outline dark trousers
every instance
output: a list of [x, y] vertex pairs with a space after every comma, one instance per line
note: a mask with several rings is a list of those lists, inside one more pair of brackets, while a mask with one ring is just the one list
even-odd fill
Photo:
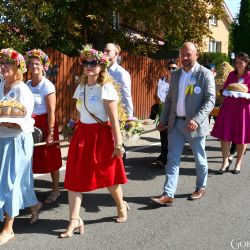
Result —
[[161, 149], [161, 153], [160, 157], [166, 161], [167, 161], [168, 147], [168, 133], [166, 129], [165, 131], [161, 132], [160, 133]]

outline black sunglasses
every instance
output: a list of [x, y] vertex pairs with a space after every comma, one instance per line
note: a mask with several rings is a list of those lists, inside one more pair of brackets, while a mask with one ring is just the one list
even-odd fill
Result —
[[5, 61], [0, 61], [0, 66], [3, 66], [1, 65], [6, 66], [7, 66], [7, 67], [14, 64], [13, 62]]
[[96, 67], [99, 63], [96, 61], [83, 61], [82, 64], [84, 67], [89, 67], [87, 66], [92, 67]]
[[177, 69], [177, 67], [168, 67], [168, 70], [173, 70], [173, 71]]

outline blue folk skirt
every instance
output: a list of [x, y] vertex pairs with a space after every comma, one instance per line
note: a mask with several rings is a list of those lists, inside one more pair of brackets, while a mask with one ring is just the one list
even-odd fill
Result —
[[4, 221], [4, 213], [7, 213], [9, 217], [13, 218], [19, 214], [19, 210], [28, 207], [35, 205], [38, 202], [34, 191], [34, 182], [32, 170], [33, 141], [32, 133], [23, 133], [15, 137], [0, 138], [0, 221]]

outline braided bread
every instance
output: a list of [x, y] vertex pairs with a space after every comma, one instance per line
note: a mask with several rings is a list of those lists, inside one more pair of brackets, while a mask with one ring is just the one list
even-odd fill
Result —
[[233, 84], [229, 84], [226, 89], [230, 91], [234, 91], [246, 93], [248, 92], [248, 88], [247, 85], [240, 83], [231, 83]]
[[24, 117], [26, 114], [26, 109], [22, 103], [12, 100], [8, 100], [10, 101], [1, 101], [0, 104], [0, 117]]

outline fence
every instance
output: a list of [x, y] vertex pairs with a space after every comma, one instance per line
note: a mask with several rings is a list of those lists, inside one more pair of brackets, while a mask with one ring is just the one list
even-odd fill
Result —
[[[134, 116], [144, 119], [149, 117], [150, 109], [151, 105], [155, 102], [155, 93], [158, 80], [162, 75], [165, 69], [166, 61], [164, 60], [158, 60], [136, 55], [132, 55], [126, 52], [121, 52], [122, 60], [121, 65], [130, 73], [132, 81], [132, 95], [134, 107]], [[61, 127], [71, 118], [76, 117], [75, 101], [72, 98], [74, 91], [77, 86], [75, 79], [76, 76], [80, 76], [82, 74], [83, 70], [82, 66], [78, 64], [78, 57], [70, 57], [52, 49], [47, 49], [46, 51], [51, 59], [54, 66], [49, 78], [55, 84], [57, 93], [57, 105], [56, 114], [59, 127]]]

